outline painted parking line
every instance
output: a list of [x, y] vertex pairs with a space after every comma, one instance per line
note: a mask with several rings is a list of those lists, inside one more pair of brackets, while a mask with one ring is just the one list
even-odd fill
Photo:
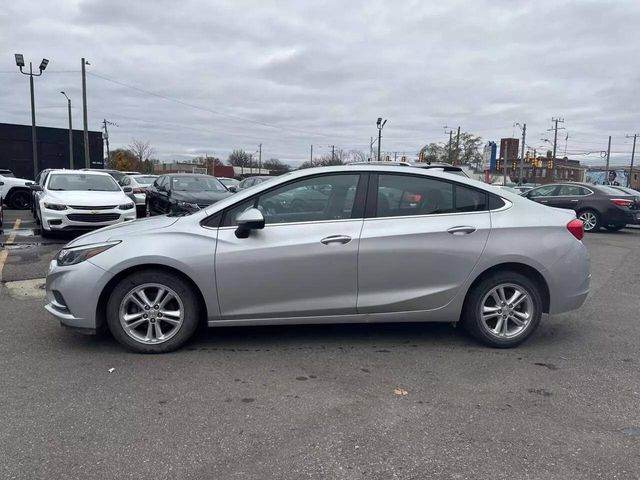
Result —
[[[11, 244], [15, 241], [16, 232], [19, 228], [21, 223], [21, 219], [19, 218], [15, 220], [13, 228], [8, 237], [6, 243]], [[0, 282], [3, 279], [2, 274], [5, 262], [8, 255], [8, 248], [3, 248], [0, 252]]]

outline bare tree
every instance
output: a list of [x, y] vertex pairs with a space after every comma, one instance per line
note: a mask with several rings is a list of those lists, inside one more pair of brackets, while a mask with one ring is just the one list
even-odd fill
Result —
[[149, 142], [144, 142], [140, 140], [133, 138], [131, 144], [126, 148], [130, 151], [135, 155], [139, 163], [141, 164], [151, 159], [149, 158], [157, 152], [151, 147]]

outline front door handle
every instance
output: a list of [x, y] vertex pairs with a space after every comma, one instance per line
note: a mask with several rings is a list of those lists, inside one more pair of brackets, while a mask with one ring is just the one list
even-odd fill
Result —
[[456, 226], [458, 227], [453, 227], [447, 230], [448, 233], [455, 235], [459, 235], [470, 234], [476, 231], [476, 227], [470, 226]]
[[350, 242], [352, 238], [350, 236], [344, 235], [333, 235], [324, 238], [320, 240], [320, 242], [326, 245], [334, 243], [346, 244]]

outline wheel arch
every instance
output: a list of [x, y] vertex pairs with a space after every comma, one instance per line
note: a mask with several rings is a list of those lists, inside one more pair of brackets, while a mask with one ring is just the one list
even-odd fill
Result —
[[108, 281], [101, 291], [96, 308], [96, 329], [101, 330], [106, 329], [106, 309], [110, 294], [117, 283], [132, 273], [148, 270], [159, 270], [176, 275], [188, 283], [196, 294], [201, 314], [201, 321], [205, 323], [208, 315], [207, 308], [203, 293], [198, 286], [188, 275], [176, 268], [161, 264], [148, 263], [129, 267], [121, 271]]
[[550, 292], [548, 284], [543, 275], [535, 268], [523, 263], [513, 262], [507, 262], [495, 265], [485, 270], [478, 275], [469, 286], [465, 295], [465, 303], [471, 291], [483, 280], [489, 276], [498, 272], [504, 272], [506, 271], [519, 273], [525, 276], [534, 282], [539, 289], [542, 298], [543, 306], [543, 312], [548, 313], [550, 309]]

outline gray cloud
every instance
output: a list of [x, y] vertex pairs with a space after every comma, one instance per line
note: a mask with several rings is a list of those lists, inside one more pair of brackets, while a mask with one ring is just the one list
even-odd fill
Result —
[[[11, 2], [0, 15], [0, 43], [3, 47], [0, 98], [3, 122], [30, 123], [27, 79], [16, 72], [12, 56], [17, 51], [37, 63], [44, 56], [52, 59], [48, 71], [36, 80], [38, 124], [65, 127], [65, 100], [58, 92], [65, 89], [74, 100], [74, 125], [81, 126], [80, 57], [90, 59], [88, 83], [90, 127], [97, 130], [103, 117], [119, 124], [110, 133], [113, 147], [125, 145], [134, 137], [150, 141], [162, 159], [176, 159], [204, 153], [225, 157], [233, 147], [254, 150], [262, 142], [264, 155], [297, 163], [307, 159], [310, 143], [319, 154], [329, 151], [329, 145], [367, 150], [378, 115], [390, 119], [384, 131], [383, 150], [415, 152], [426, 142], [445, 140], [442, 125], [458, 126], [492, 140], [518, 133], [513, 122], [528, 123], [529, 145], [541, 145], [552, 116], [564, 116], [569, 137], [566, 151], [578, 153], [606, 148], [608, 134], [614, 136], [615, 161], [626, 161], [630, 145], [624, 135], [639, 130], [637, 89], [640, 73], [638, 62], [640, 3], [633, 1], [471, 1], [264, 2], [250, 1], [151, 1], [100, 0], [45, 2]], [[601, 161], [597, 153], [589, 161]]]

